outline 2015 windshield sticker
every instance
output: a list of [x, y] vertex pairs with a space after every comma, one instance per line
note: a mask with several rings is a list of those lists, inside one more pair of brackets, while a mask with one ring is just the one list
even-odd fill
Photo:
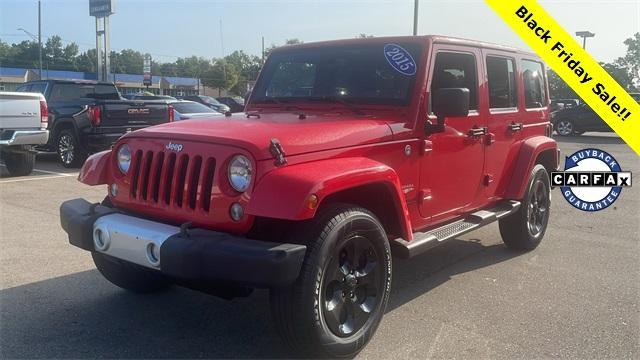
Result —
[[404, 75], [411, 76], [416, 74], [417, 66], [413, 58], [409, 52], [400, 46], [396, 44], [386, 44], [384, 47], [384, 54], [386, 59], [391, 66], [397, 71]]

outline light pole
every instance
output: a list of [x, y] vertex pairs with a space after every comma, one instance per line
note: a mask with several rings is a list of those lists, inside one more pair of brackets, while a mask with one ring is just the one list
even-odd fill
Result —
[[416, 36], [417, 35], [418, 25], [418, 16], [419, 0], [414, 0], [414, 16], [413, 31], [413, 35]]
[[586, 49], [586, 39], [589, 38], [596, 36], [594, 35], [596, 34], [588, 31], [579, 31], [575, 33], [576, 36], [584, 38], [583, 39], [583, 49]]
[[42, 47], [41, 36], [40, 31], [38, 37], [23, 28], [16, 29], [23, 32], [28, 36], [35, 42], [37, 41], [39, 45], [39, 80], [43, 79], [42, 78], [43, 61], [42, 60]]

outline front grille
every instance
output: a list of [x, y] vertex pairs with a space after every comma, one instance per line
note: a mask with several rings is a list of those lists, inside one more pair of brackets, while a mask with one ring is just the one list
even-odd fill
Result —
[[135, 200], [153, 205], [162, 205], [180, 208], [199, 209], [209, 212], [211, 208], [212, 189], [214, 184], [215, 158], [204, 158], [199, 155], [191, 156], [187, 154], [182, 154], [137, 150], [134, 154], [132, 162], [130, 197]]

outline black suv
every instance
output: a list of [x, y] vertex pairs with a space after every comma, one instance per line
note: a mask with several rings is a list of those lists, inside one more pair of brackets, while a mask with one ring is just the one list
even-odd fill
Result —
[[26, 83], [17, 88], [18, 92], [41, 92], [48, 102], [49, 116], [48, 129], [50, 133], [49, 142], [39, 150], [57, 152], [60, 160], [65, 167], [79, 167], [90, 153], [108, 149], [119, 137], [128, 132], [149, 126], [172, 121], [172, 110], [165, 102], [147, 102], [136, 100], [124, 100], [113, 83], [88, 81], [45, 80]]
[[[557, 133], [561, 136], [573, 136], [580, 135], [587, 131], [600, 132], [611, 132], [613, 131], [589, 106], [583, 103], [575, 107], [566, 108], [552, 113], [551, 116], [551, 121]], [[632, 93], [630, 94], [636, 101], [640, 102], [640, 93]]]

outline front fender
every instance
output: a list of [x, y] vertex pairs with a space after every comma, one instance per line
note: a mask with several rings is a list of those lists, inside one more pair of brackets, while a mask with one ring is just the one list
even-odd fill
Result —
[[97, 185], [108, 184], [109, 178], [108, 179], [109, 162], [108, 162], [111, 156], [111, 150], [104, 150], [106, 151], [99, 152], [92, 155], [86, 160], [79, 173], [78, 177], [78, 181], [88, 185]]
[[268, 173], [260, 179], [252, 193], [252, 197], [247, 209], [247, 214], [257, 216], [290, 220], [303, 220], [313, 218], [319, 205], [311, 210], [307, 205], [307, 201], [312, 194], [317, 195], [319, 204], [328, 196], [352, 188], [368, 184], [381, 183], [387, 186], [391, 190], [404, 235], [410, 236], [409, 212], [402, 192], [399, 178], [395, 170], [379, 162], [366, 158], [356, 157], [325, 160], [282, 167]]
[[518, 154], [513, 173], [505, 194], [505, 198], [512, 199], [523, 199], [525, 191], [531, 171], [535, 164], [536, 160], [541, 153], [548, 150], [553, 150], [555, 161], [553, 168], [557, 168], [559, 159], [557, 157], [557, 144], [555, 140], [546, 136], [535, 136], [523, 141]]

